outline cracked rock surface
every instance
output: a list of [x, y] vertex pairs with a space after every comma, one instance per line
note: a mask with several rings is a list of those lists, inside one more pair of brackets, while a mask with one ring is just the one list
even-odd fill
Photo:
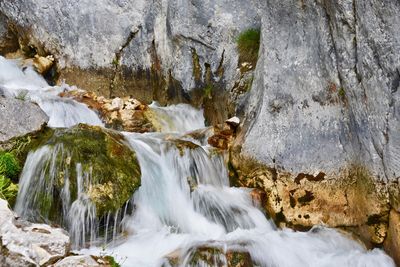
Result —
[[8, 203], [4, 200], [0, 199], [0, 258], [1, 266], [7, 267], [10, 266], [45, 266], [54, 262], [61, 258], [65, 257], [69, 251], [70, 247], [70, 241], [69, 237], [65, 231], [59, 228], [54, 228], [44, 224], [33, 224], [17, 219], [15, 214], [8, 208]]
[[24, 101], [12, 98], [6, 98], [1, 96], [1, 87], [0, 89], [0, 142], [4, 142], [10, 139], [10, 138], [22, 136], [28, 133], [39, 131], [48, 121], [48, 117], [41, 108], [37, 105], [28, 101]]
[[395, 0], [377, 1], [373, 0], [361, 1], [354, 0], [336, 1], [311, 1], [267, 0], [262, 12], [262, 38], [259, 58], [254, 82], [247, 106], [248, 131], [245, 137], [242, 154], [252, 157], [272, 167], [294, 173], [306, 173], [314, 175], [322, 171], [329, 177], [335, 177], [350, 163], [366, 166], [379, 181], [395, 181], [400, 174], [399, 108], [400, 32], [399, 24], [400, 2]]

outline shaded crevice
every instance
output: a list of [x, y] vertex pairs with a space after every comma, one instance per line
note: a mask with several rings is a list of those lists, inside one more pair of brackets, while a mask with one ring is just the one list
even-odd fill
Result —
[[216, 50], [216, 48], [211, 45], [206, 43], [203, 41], [196, 39], [192, 37], [186, 36], [182, 34], [180, 34], [179, 37], [192, 41], [195, 43], [197, 43], [208, 48], [212, 50]]
[[336, 69], [339, 82], [339, 88], [343, 88], [343, 79], [340, 71], [339, 60], [339, 55], [337, 51], [338, 51], [334, 35], [335, 37], [333, 26], [334, 21], [332, 20], [331, 16], [328, 11], [328, 7], [329, 8], [326, 2], [327, 1], [324, 1], [324, 5], [322, 7], [325, 13], [325, 16], [327, 20], [328, 28], [330, 37], [332, 44], [332, 46], [335, 56]]
[[130, 44], [135, 37], [137, 33], [141, 30], [141, 26], [139, 26], [139, 28], [135, 31], [130, 31], [130, 32], [126, 40], [123, 44], [115, 54], [115, 56], [112, 62], [114, 68], [112, 77], [109, 90], [109, 97], [112, 97], [113, 91], [116, 85], [118, 74], [121, 70], [121, 62], [122, 55], [124, 51]]

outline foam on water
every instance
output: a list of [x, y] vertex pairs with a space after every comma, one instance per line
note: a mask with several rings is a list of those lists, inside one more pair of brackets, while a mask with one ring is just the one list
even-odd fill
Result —
[[153, 102], [149, 107], [153, 110], [159, 120], [161, 127], [161, 131], [166, 133], [181, 132], [188, 132], [193, 130], [200, 129], [205, 127], [204, 122], [203, 112], [196, 109], [187, 104], [181, 104], [173, 105], [165, 107], [160, 107], [157, 102]]

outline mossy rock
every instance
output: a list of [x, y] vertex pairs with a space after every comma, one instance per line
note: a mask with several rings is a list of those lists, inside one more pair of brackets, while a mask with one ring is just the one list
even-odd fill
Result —
[[[57, 152], [55, 162], [56, 170], [56, 174], [51, 177], [50, 170], [46, 170], [46, 179], [53, 179], [53, 193], [43, 192], [39, 193], [36, 202], [32, 205], [38, 209], [41, 216], [55, 222], [60, 222], [59, 214], [62, 209], [62, 205], [60, 197], [66, 181], [67, 173], [69, 178], [69, 188], [71, 203], [78, 197], [78, 188], [77, 179], [78, 175], [77, 166], [80, 164], [84, 181], [83, 191], [94, 204], [96, 208], [97, 215], [100, 219], [109, 212], [114, 212], [121, 208], [131, 197], [135, 191], [140, 185], [140, 167], [135, 152], [130, 149], [121, 133], [95, 126], [89, 126], [84, 124], [80, 124], [76, 126], [68, 129], [55, 129], [52, 135], [42, 139], [38, 147], [47, 146]], [[83, 175], [85, 173], [90, 174], [90, 183], [85, 180], [89, 179]]]
[[[202, 246], [191, 249], [185, 258], [184, 262], [183, 262], [185, 266], [196, 266], [237, 267], [253, 267], [254, 265], [251, 256], [248, 252], [244, 251], [239, 251], [231, 250], [225, 251], [221, 248], [217, 247], [205, 246]], [[174, 257], [170, 257], [168, 259], [170, 266], [180, 266], [182, 259]]]
[[[0, 143], [0, 150], [4, 150], [6, 152], [12, 153], [16, 158], [20, 166], [23, 166], [27, 156], [30, 151], [35, 149], [43, 143], [44, 141], [49, 139], [53, 135], [54, 131], [53, 129], [47, 127], [43, 127], [42, 129], [36, 132], [29, 133], [23, 136], [13, 138], [5, 142]], [[14, 182], [18, 182], [18, 178], [19, 172], [16, 176], [11, 177]]]

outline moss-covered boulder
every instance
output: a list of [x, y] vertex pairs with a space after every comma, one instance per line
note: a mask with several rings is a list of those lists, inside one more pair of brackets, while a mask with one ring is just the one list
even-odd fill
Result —
[[225, 251], [225, 250], [219, 247], [209, 246], [201, 246], [192, 248], [181, 256], [181, 251], [176, 251], [166, 256], [166, 260], [170, 266], [174, 267], [181, 266], [191, 266], [234, 267], [253, 267], [254, 265], [250, 253], [246, 251], [229, 250]]
[[[131, 197], [140, 184], [140, 168], [135, 153], [126, 142], [123, 135], [117, 132], [98, 127], [81, 124], [68, 129], [55, 129], [51, 135], [47, 134], [35, 143], [38, 147], [36, 151], [44, 148], [48, 149], [45, 157], [30, 167], [35, 169], [32, 176], [25, 177], [23, 172], [22, 179], [30, 179], [31, 196], [19, 196], [22, 201], [30, 202], [27, 205], [42, 217], [54, 222], [62, 222], [60, 214], [66, 206], [71, 205], [82, 193], [95, 205], [97, 217], [100, 218], [110, 212], [114, 212], [121, 208]], [[68, 197], [64, 196], [68, 191]]]
[[[88, 126], [82, 124], [73, 128], [64, 130], [56, 130], [54, 136], [46, 143], [52, 145], [62, 143], [65, 150], [72, 154], [70, 158], [66, 158], [68, 164], [74, 168], [78, 163], [82, 164], [83, 171], [91, 171], [91, 185], [87, 192], [90, 198], [96, 205], [98, 215], [101, 215], [108, 211], [115, 211], [121, 207], [131, 197], [133, 193], [140, 185], [140, 168], [134, 152], [125, 143], [124, 137], [120, 134], [113, 131], [108, 131], [99, 127]], [[71, 180], [71, 192], [76, 192], [74, 181], [76, 181], [73, 176]], [[60, 179], [60, 185], [63, 185]]]

